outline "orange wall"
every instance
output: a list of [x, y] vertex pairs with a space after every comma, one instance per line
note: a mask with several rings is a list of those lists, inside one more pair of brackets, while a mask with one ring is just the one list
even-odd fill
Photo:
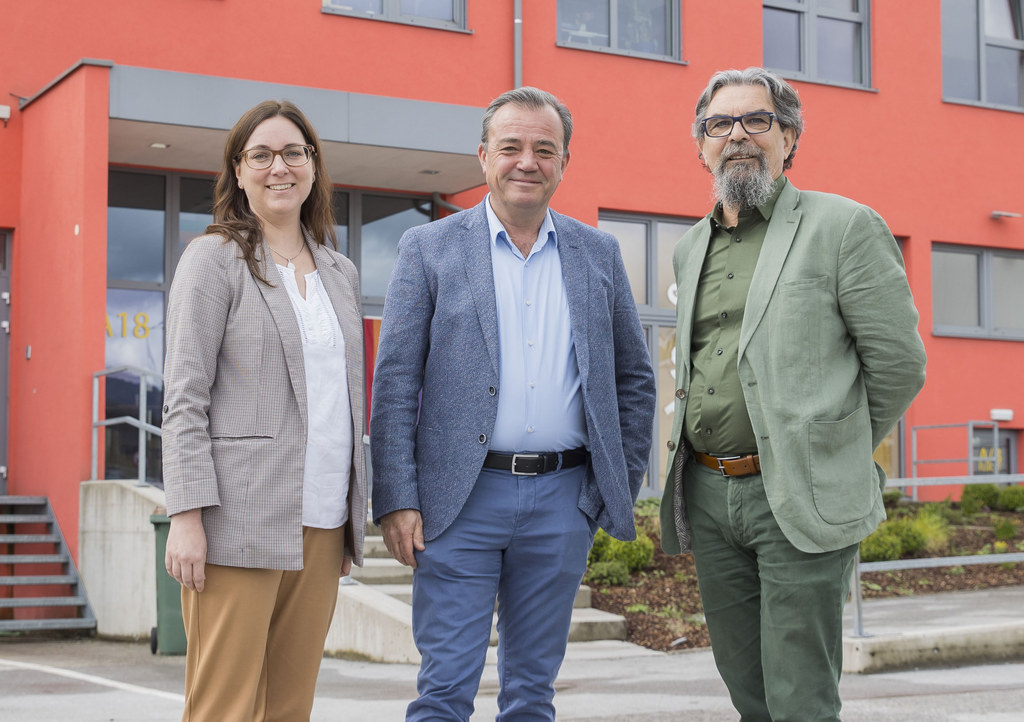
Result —
[[[9, 490], [12, 494], [49, 496], [72, 553], [77, 555], [79, 483], [90, 477], [91, 372], [103, 368], [106, 277], [106, 213], [108, 97], [108, 69], [84, 66], [26, 108], [23, 115], [25, 147], [33, 149], [32, 162], [23, 165], [20, 225], [15, 236], [12, 282], [10, 391]], [[31, 345], [31, 359], [25, 356]]]

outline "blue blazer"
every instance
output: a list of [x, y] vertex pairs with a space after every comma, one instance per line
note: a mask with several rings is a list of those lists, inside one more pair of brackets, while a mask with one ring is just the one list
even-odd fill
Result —
[[[372, 510], [374, 521], [395, 510], [415, 509], [421, 512], [425, 540], [435, 539], [453, 522], [465, 503], [482, 468], [496, 420], [498, 396], [501, 392], [496, 302], [485, 201], [475, 207], [406, 232], [399, 242], [397, 263], [386, 295], [373, 386], [370, 431], [373, 475]], [[633, 509], [649, 460], [655, 404], [655, 384], [647, 344], [615, 237], [552, 211], [568, 302], [571, 326], [580, 375], [590, 460], [578, 507], [612, 535], [627, 540], [635, 538]]]

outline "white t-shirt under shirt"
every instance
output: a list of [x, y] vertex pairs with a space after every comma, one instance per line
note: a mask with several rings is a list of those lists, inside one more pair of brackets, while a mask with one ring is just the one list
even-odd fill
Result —
[[305, 275], [306, 298], [301, 297], [296, 283], [294, 270], [278, 265], [279, 272], [295, 311], [301, 335], [306, 383], [308, 421], [303, 484], [302, 522], [304, 526], [328, 529], [336, 528], [347, 522], [349, 514], [347, 501], [353, 452], [353, 431], [345, 355], [345, 342], [338, 319], [317, 271]]

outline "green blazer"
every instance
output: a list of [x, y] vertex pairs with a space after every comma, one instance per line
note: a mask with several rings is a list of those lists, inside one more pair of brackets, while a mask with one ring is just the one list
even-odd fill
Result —
[[[898, 246], [882, 218], [868, 207], [837, 195], [798, 190], [787, 181], [777, 200], [748, 293], [738, 351], [738, 371], [756, 439], [768, 501], [785, 536], [805, 553], [830, 551], [857, 543], [885, 518], [881, 495], [886, 475], [872, 459], [874, 450], [893, 428], [924, 384], [925, 352], [917, 327], [918, 319]], [[676, 523], [686, 524], [683, 494], [674, 492], [690, 450], [681, 432], [690, 379], [690, 345], [696, 292], [711, 233], [710, 218], [705, 218], [684, 235], [675, 248], [673, 262], [678, 287], [675, 409], [662, 510], [662, 546], [669, 554], [683, 551]]]

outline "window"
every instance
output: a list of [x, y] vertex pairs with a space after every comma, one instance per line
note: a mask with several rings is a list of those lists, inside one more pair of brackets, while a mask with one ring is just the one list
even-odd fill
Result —
[[1018, 431], [1014, 430], [1000, 429], [997, 423], [982, 422], [978, 425], [972, 425], [970, 472], [972, 475], [983, 474], [1008, 474], [1016, 472], [1016, 444]]
[[345, 15], [446, 29], [466, 30], [466, 0], [322, 0], [322, 12], [332, 14]]
[[681, 56], [679, 0], [557, 0], [558, 45], [653, 58], [679, 60]]
[[647, 480], [647, 488], [651, 493], [660, 489], [667, 456], [667, 443], [670, 439], [675, 402], [676, 322], [676, 287], [672, 264], [672, 256], [676, 243], [695, 221], [675, 218], [602, 213], [597, 227], [615, 236], [618, 240], [634, 297], [647, 337], [656, 376], [657, 410], [655, 418], [654, 443]]
[[869, 62], [870, 56], [868, 10], [869, 0], [765, 0], [763, 10], [763, 31], [764, 65], [789, 77], [841, 85], [866, 86], [870, 84]]
[[942, 0], [943, 93], [946, 98], [1019, 108], [1024, 107], [1024, 0]]
[[999, 339], [1024, 340], [1024, 253], [999, 249], [986, 249], [937, 244], [932, 249], [933, 329], [937, 335], [981, 337]]

